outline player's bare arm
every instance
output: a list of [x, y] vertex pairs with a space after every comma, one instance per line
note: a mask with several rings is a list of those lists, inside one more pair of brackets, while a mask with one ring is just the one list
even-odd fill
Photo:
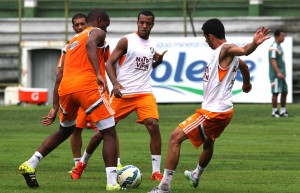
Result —
[[166, 49], [162, 54], [160, 54], [156, 52], [155, 53], [153, 57], [153, 65], [152, 63], [153, 68], [156, 68], [158, 65], [162, 63], [164, 55], [167, 51]]
[[42, 119], [41, 123], [46, 126], [50, 125], [55, 121], [57, 113], [59, 109], [59, 100], [58, 89], [63, 76], [64, 62], [64, 58], [61, 63], [61, 66], [56, 68], [56, 79], [53, 90], [53, 105], [50, 111], [47, 116], [43, 116]]
[[242, 88], [243, 92], [247, 93], [251, 91], [252, 87], [252, 85], [250, 81], [250, 73], [249, 69], [247, 65], [243, 60], [239, 59], [239, 69], [242, 75], [243, 79], [243, 83]]
[[242, 47], [234, 46], [232, 46], [225, 52], [230, 55], [239, 56], [246, 55], [246, 56], [250, 54], [262, 43], [266, 40], [270, 38], [268, 35], [270, 31], [269, 29], [265, 27], [260, 27], [256, 32], [253, 37], [253, 41], [250, 43], [249, 43]]
[[106, 63], [106, 71], [111, 81], [113, 86], [112, 93], [114, 96], [120, 98], [122, 95], [121, 90], [124, 89], [122, 85], [121, 86], [117, 80], [117, 78], [115, 65], [117, 62], [117, 61], [121, 59], [124, 54], [126, 54], [127, 50], [128, 41], [126, 37], [122, 37], [118, 42], [115, 48], [111, 54], [107, 62]]
[[105, 41], [106, 33], [102, 30], [98, 29], [94, 28], [96, 29], [91, 30], [86, 44], [86, 48], [87, 54], [92, 65], [94, 69], [95, 70], [97, 83], [101, 86], [102, 86], [102, 93], [106, 90], [108, 90], [107, 85], [107, 84], [101, 74], [100, 69], [100, 64], [98, 58], [98, 46], [103, 46]]
[[283, 79], [284, 77], [284, 76], [280, 71], [278, 67], [276, 59], [272, 58], [271, 60], [271, 64], [273, 68], [276, 73], [276, 74], [279, 79]]

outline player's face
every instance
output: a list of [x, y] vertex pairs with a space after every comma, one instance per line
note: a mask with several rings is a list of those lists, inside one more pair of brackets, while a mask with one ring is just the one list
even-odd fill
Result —
[[277, 42], [282, 43], [284, 41], [286, 34], [283, 32], [282, 31], [278, 37], [278, 38], [279, 41]]
[[214, 49], [212, 45], [212, 40], [211, 42], [212, 39], [211, 34], [207, 34], [209, 35], [203, 35], [205, 38], [206, 43], [208, 44], [210, 48]]
[[153, 19], [152, 16], [146, 16], [141, 14], [139, 17], [137, 24], [138, 26], [138, 34], [140, 38], [144, 39], [148, 39], [152, 28], [154, 25]]
[[73, 20], [73, 28], [76, 33], [80, 33], [81, 32], [85, 29], [87, 24], [85, 18], [77, 18]]

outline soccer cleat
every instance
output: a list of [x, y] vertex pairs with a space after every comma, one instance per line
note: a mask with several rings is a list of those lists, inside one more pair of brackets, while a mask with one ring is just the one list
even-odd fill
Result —
[[86, 166], [87, 165], [82, 162], [80, 160], [72, 171], [71, 174], [71, 178], [74, 179], [80, 179], [81, 176]]
[[192, 177], [192, 173], [190, 171], [186, 170], [184, 173], [185, 176], [188, 181], [189, 179], [189, 182], [190, 186], [196, 188], [198, 186], [199, 180], [200, 179], [196, 179]]
[[152, 180], [157, 181], [161, 181], [163, 177], [161, 173], [157, 172], [156, 172], [152, 174], [151, 179]]
[[30, 166], [27, 160], [26, 162], [22, 163], [19, 167], [19, 171], [24, 177], [28, 186], [31, 188], [38, 188], [39, 186], [39, 185], [36, 179], [35, 169]]
[[288, 112], [283, 112], [285, 113], [281, 113], [280, 116], [281, 117], [289, 117], [289, 116]]
[[279, 118], [280, 116], [279, 112], [277, 111], [274, 112], [276, 113], [272, 113], [272, 117]]
[[114, 191], [125, 190], [125, 188], [123, 188], [118, 184], [114, 185], [114, 186], [107, 184], [106, 186], [106, 190], [109, 191]]
[[122, 169], [123, 167], [120, 163], [119, 165], [118, 163], [117, 168], [118, 171]]
[[158, 187], [157, 187], [153, 189], [149, 192], [147, 193], [171, 193], [171, 189], [167, 190], [163, 190]]

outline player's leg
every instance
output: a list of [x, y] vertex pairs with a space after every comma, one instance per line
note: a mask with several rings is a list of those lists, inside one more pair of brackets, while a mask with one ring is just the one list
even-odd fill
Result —
[[169, 138], [167, 154], [166, 159], [165, 167], [163, 177], [158, 187], [154, 188], [150, 193], [161, 192], [170, 192], [170, 185], [172, 181], [173, 177], [174, 174], [178, 164], [180, 156], [180, 150], [182, 142], [187, 139], [186, 135], [180, 127], [176, 127], [171, 133]]
[[82, 140], [81, 134], [82, 135], [83, 128], [76, 127], [73, 131], [73, 132], [70, 138], [70, 142], [73, 156], [73, 159], [76, 167], [77, 164], [79, 160], [80, 162], [81, 156]]
[[288, 91], [287, 85], [285, 80], [282, 80], [281, 95], [280, 100], [281, 104], [280, 115], [282, 117], [287, 117], [289, 116], [286, 110], [286, 103]]
[[162, 174], [160, 173], [161, 157], [161, 148], [162, 142], [158, 121], [159, 117], [158, 112], [158, 110], [155, 98], [152, 94], [151, 94], [140, 97], [136, 97], [135, 101], [137, 105], [136, 114], [137, 112], [138, 118], [137, 122], [139, 123], [143, 123], [147, 129], [148, 132], [150, 136], [150, 148], [152, 164], [152, 173], [151, 180], [156, 180], [160, 181], [162, 178]]
[[271, 98], [272, 106], [272, 117], [278, 118], [279, 116], [280, 118], [279, 110], [278, 112], [277, 105], [278, 101], [279, 89], [279, 82], [278, 78], [276, 78], [272, 81], [271, 86], [272, 100]]
[[37, 182], [35, 172], [38, 165], [40, 161], [52, 151], [69, 137], [72, 133], [76, 123], [76, 113], [78, 109], [79, 108], [75, 105], [70, 105], [72, 101], [70, 101], [69, 96], [65, 96], [65, 97], [60, 98], [60, 105], [64, 112], [64, 113], [68, 112], [64, 116], [62, 111], [60, 111], [60, 129], [49, 136], [45, 139], [41, 145], [28, 161], [27, 161], [20, 165], [19, 170], [20, 172], [24, 177], [28, 186], [31, 188], [35, 188], [39, 187], [38, 183]]
[[197, 167], [192, 171], [185, 170], [184, 174], [189, 181], [190, 186], [194, 187], [195, 188], [197, 187], [201, 176], [205, 169], [209, 163], [213, 155], [214, 145], [214, 141], [212, 138], [208, 137], [207, 137], [204, 142], [203, 145], [203, 149], [200, 155], [199, 159], [199, 163]]

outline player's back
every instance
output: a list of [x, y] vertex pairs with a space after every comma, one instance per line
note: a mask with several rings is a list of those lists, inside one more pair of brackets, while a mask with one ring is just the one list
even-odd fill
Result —
[[[59, 88], [59, 95], [63, 95], [84, 90], [98, 89], [98, 85], [96, 81], [96, 75], [92, 65], [89, 60], [86, 48], [86, 45], [90, 31], [96, 28], [92, 27], [88, 27], [82, 32], [74, 36], [67, 46], [66, 54], [64, 64], [63, 78]], [[105, 80], [105, 74], [104, 61], [102, 57], [105, 54], [104, 47], [100, 47], [102, 48], [98, 48], [98, 55], [99, 63], [102, 64], [100, 68], [102, 75]], [[98, 27], [97, 30], [101, 30]]]

